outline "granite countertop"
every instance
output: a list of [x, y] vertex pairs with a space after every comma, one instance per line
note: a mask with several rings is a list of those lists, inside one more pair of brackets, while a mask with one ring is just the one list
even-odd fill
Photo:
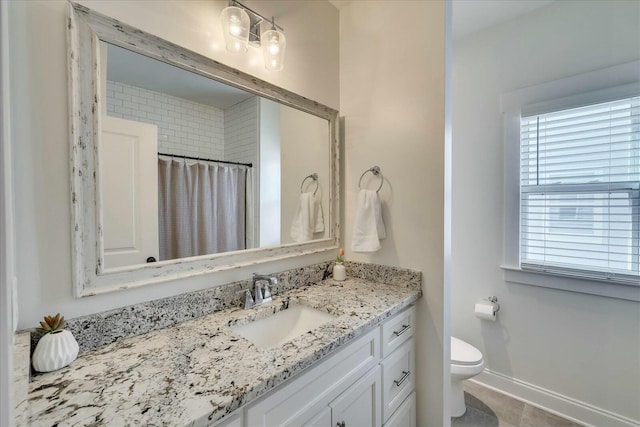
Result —
[[[287, 291], [275, 297], [270, 304], [248, 310], [230, 308], [170, 327], [119, 341], [83, 354], [69, 366], [58, 371], [36, 376], [31, 380], [27, 401], [20, 405], [29, 426], [165, 425], [170, 426], [207, 426], [280, 384], [354, 338], [361, 335], [413, 302], [422, 295], [419, 284], [391, 285], [352, 277], [341, 283], [331, 279]], [[278, 347], [262, 349], [236, 334], [229, 328], [266, 316], [285, 307], [288, 300], [290, 305], [305, 304], [337, 316], [335, 320]]]

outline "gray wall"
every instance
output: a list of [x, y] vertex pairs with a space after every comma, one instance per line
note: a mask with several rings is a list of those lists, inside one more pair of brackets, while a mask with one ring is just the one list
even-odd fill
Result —
[[[447, 289], [445, 283], [445, 80], [445, 2], [429, 1], [354, 1], [340, 10], [340, 51], [341, 113], [344, 117], [344, 211], [343, 222], [347, 260], [378, 263], [422, 270], [424, 297], [418, 301], [418, 326], [416, 333], [417, 417], [419, 426], [443, 426], [449, 423], [446, 410], [449, 382], [449, 354]], [[362, 173], [375, 165], [379, 165], [386, 180], [380, 194], [387, 235], [379, 251], [369, 254], [353, 254], [350, 249], [359, 179]], [[379, 180], [369, 173], [362, 183], [372, 190], [378, 187]], [[397, 22], [405, 31], [383, 31]]]
[[[454, 44], [453, 75], [453, 191], [452, 334], [478, 347], [485, 355], [487, 367], [497, 374], [481, 377], [482, 381], [557, 411], [572, 415], [595, 425], [622, 425], [630, 419], [640, 424], [640, 303], [505, 282], [500, 266], [503, 262], [504, 221], [503, 214], [503, 175], [505, 168], [503, 146], [503, 124], [499, 103], [501, 94], [537, 84], [640, 59], [640, 2], [588, 1], [557, 2], [509, 22], [458, 41]], [[475, 300], [497, 294], [502, 305], [496, 324], [479, 321], [473, 314]], [[612, 412], [612, 418], [606, 418], [606, 411]]]

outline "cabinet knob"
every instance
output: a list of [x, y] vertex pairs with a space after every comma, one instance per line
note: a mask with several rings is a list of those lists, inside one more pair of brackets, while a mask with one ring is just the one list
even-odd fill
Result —
[[338, 427], [346, 427], [346, 425], [345, 421], [340, 421], [342, 422], [339, 422], [335, 425]]

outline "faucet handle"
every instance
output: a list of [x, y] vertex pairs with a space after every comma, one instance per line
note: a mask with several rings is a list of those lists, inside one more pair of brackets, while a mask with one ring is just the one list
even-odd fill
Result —
[[244, 308], [247, 309], [252, 307], [255, 305], [255, 301], [249, 290], [246, 290], [245, 293], [245, 303]]
[[263, 301], [263, 296], [261, 284], [256, 282], [255, 285], [255, 304], [257, 305], [262, 303]]
[[263, 298], [263, 302], [268, 302], [272, 300], [272, 295], [269, 287], [266, 283], [264, 286]]

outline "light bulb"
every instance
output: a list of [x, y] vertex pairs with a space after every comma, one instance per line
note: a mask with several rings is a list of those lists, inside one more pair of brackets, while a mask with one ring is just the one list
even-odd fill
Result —
[[240, 20], [236, 16], [232, 16], [230, 20], [229, 29], [230, 33], [234, 36], [238, 36], [241, 33], [242, 29], [240, 24]]
[[275, 55], [279, 54], [280, 48], [277, 40], [273, 39], [272, 39], [269, 46], [269, 50], [270, 54]]

